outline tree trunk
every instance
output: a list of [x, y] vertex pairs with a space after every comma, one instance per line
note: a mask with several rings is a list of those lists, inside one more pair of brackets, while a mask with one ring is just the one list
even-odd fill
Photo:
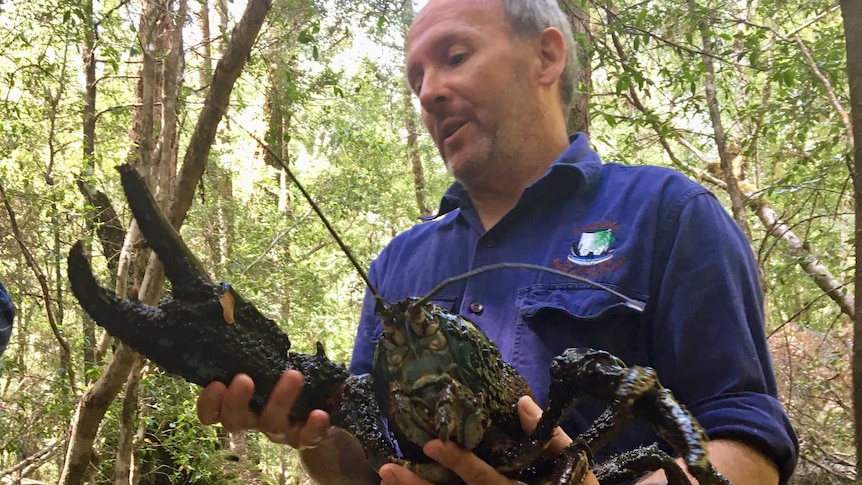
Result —
[[[862, 180], [855, 180], [862, 172], [862, 143], [855, 144], [854, 158], [855, 232], [855, 257], [856, 261], [854, 278], [855, 288], [855, 306], [853, 355], [852, 359], [856, 458], [856, 470], [862, 470], [862, 396], [862, 334], [862, 269], [858, 263], [862, 260], [862, 201]], [[841, 0], [840, 4], [843, 18], [846, 43], [851, 110], [854, 140], [862, 140], [862, 3], [855, 0]]]
[[140, 355], [136, 355], [126, 382], [120, 418], [120, 427], [114, 472], [114, 485], [130, 485], [131, 481], [131, 470], [133, 469], [134, 457], [133, 439], [136, 433], [138, 409], [138, 387], [140, 383], [144, 366], [144, 360]]
[[[84, 96], [82, 137], [84, 168], [77, 181], [78, 188], [91, 207], [87, 214], [86, 231], [89, 236], [95, 228], [110, 274], [117, 275], [120, 255], [124, 239], [124, 228], [108, 196], [93, 185], [89, 179], [95, 171], [96, 109], [97, 92], [96, 85], [96, 40], [98, 32], [94, 17], [92, 0], [87, 0], [84, 4], [86, 23], [84, 27], [84, 43], [82, 49], [82, 56], [84, 64]], [[85, 341], [84, 350], [85, 383], [89, 384], [91, 372], [105, 353], [98, 350], [102, 345], [97, 343], [96, 326], [86, 313], [81, 311]]]
[[240, 462], [244, 462], [248, 459], [249, 453], [248, 436], [248, 432], [244, 430], [234, 432], [230, 432], [228, 435], [228, 449], [237, 457]]
[[[178, 129], [178, 105], [184, 48], [182, 30], [182, 20], [186, 17], [187, 5], [186, 0], [179, 0], [176, 11], [171, 11], [172, 3], [157, 3], [155, 8], [168, 14], [159, 16], [162, 20], [152, 27], [151, 36], [155, 38], [156, 56], [162, 60], [158, 65], [153, 79], [145, 79], [145, 83], [157, 84], [161, 80], [161, 86], [153, 91], [161, 94], [161, 112], [159, 116], [161, 129], [158, 140], [154, 145], [155, 152], [151, 162], [154, 179], [149, 182], [155, 190], [155, 198], [161, 210], [166, 211], [170, 204], [176, 172]], [[138, 388], [145, 360], [140, 356], [136, 356], [125, 387], [114, 475], [114, 485], [126, 485], [130, 483], [135, 453], [133, 442], [137, 430], [138, 404]], [[139, 253], [139, 258], [149, 257], [148, 252]], [[141, 137], [149, 137], [155, 134], [143, 133]], [[146, 108], [155, 111], [155, 106]]]
[[111, 362], [105, 369], [100, 378], [91, 385], [79, 402], [72, 422], [70, 439], [59, 483], [66, 485], [78, 484], [82, 482], [92, 458], [92, 452], [98, 427], [108, 407], [122, 387], [131, 368], [135, 352], [122, 343], [117, 349]]
[[187, 14], [187, 0], [178, 0], [178, 6], [176, 12], [172, 12], [165, 24], [165, 30], [162, 36], [165, 41], [164, 49], [167, 53], [162, 72], [162, 110], [161, 114], [162, 130], [157, 144], [160, 148], [158, 160], [155, 198], [163, 212], [167, 210], [173, 195], [173, 189], [175, 184], [178, 147], [178, 107], [181, 84], [180, 80], [184, 67], [184, 46], [182, 24]]
[[[267, 119], [267, 129], [264, 140], [278, 156], [278, 161], [272, 153], [265, 150], [263, 156], [265, 164], [273, 167], [278, 170], [279, 177], [278, 209], [281, 214], [288, 214], [290, 209], [289, 198], [289, 189], [291, 182], [283, 167], [279, 164], [279, 159], [289, 164], [290, 159], [287, 153], [288, 148], [285, 141], [289, 135], [290, 115], [290, 105], [291, 101], [279, 87], [286, 74], [285, 70], [290, 70], [290, 60], [285, 63], [279, 62], [271, 62], [267, 72], [267, 86], [265, 106], [265, 115]], [[278, 56], [278, 52], [273, 54]]]
[[[121, 343], [113, 358], [97, 381], [91, 385], [79, 403], [74, 417], [64, 465], [59, 482], [65, 485], [76, 485], [83, 482], [93, 457], [93, 448], [100, 423], [108, 406], [123, 386], [132, 368], [141, 359], [138, 354]], [[138, 42], [143, 46], [141, 73], [136, 92], [139, 108], [135, 110], [130, 135], [131, 141], [129, 158], [146, 174], [146, 178], [150, 180], [153, 147], [156, 59], [153, 44], [155, 29], [164, 8], [145, 0], [140, 19]], [[140, 288], [139, 297], [142, 301], [153, 303], [157, 300], [161, 290], [161, 283], [157, 282], [149, 288]], [[117, 286], [125, 282], [125, 274], [116, 274]], [[118, 264], [117, 271], [125, 271], [124, 266]], [[118, 289], [122, 295], [127, 289], [123, 287]], [[103, 345], [108, 343], [107, 333]], [[124, 445], [120, 443], [118, 448], [123, 449]]]
[[[219, 166], [213, 168], [217, 175], [216, 186], [216, 193], [218, 197], [218, 244], [219, 264], [223, 265], [230, 257], [233, 245], [234, 231], [233, 188], [233, 173], [227, 168]], [[216, 8], [219, 18], [219, 32], [227, 32], [227, 6], [223, 0], [216, 0]], [[207, 65], [208, 83], [212, 82], [213, 71], [211, 62]], [[216, 45], [220, 53], [224, 53], [225, 49], [224, 43], [220, 41]], [[223, 39], [223, 36], [218, 36], [217, 39]]]
[[215, 70], [212, 83], [194, 133], [185, 154], [179, 180], [169, 214], [169, 219], [175, 228], [179, 229], [191, 205], [197, 183], [200, 179], [219, 124], [226, 111], [233, 86], [244, 66], [265, 17], [271, 6], [270, 0], [250, 0], [241, 20], [234, 29], [229, 44], [223, 57], [218, 64]]
[[789, 253], [798, 263], [803, 270], [827, 296], [837, 304], [843, 313], [852, 318], [855, 314], [855, 299], [840, 281], [835, 278], [827, 267], [805, 247], [803, 242], [779, 217], [765, 199], [752, 200], [749, 204], [754, 210], [766, 229], [768, 234], [786, 243]]
[[[705, 19], [700, 18], [698, 22], [703, 48], [701, 57], [704, 64], [705, 72], [704, 85], [707, 105], [713, 129], [714, 138], [731, 203], [731, 208], [734, 219], [743, 231], [749, 241], [752, 240], [751, 232], [746, 218], [745, 199], [739, 187], [737, 171], [734, 164], [738, 150], [731, 150], [728, 142], [726, 132], [722, 122], [716, 84], [716, 69], [713, 57], [713, 41], [710, 29]], [[688, 0], [693, 14], [698, 15], [697, 8], [693, 1]]]
[[591, 60], [593, 45], [593, 40], [589, 8], [589, 3], [585, 2], [574, 6], [570, 0], [564, 0], [560, 2], [564, 10], [568, 15], [575, 41], [577, 52], [576, 58], [578, 63], [575, 67], [575, 90], [571, 104], [568, 122], [568, 129], [569, 133], [583, 132], [589, 135], [589, 109], [590, 93], [592, 88], [591, 73]]
[[198, 21], [202, 39], [202, 47], [203, 51], [201, 55], [201, 63], [199, 69], [199, 84], [201, 88], [209, 84], [212, 76], [212, 41], [210, 29], [209, 6], [208, 0], [198, 0], [199, 4]]
[[[406, 155], [413, 175], [414, 189], [419, 215], [433, 215], [434, 208], [429, 204], [427, 188], [418, 142], [420, 129], [411, 91], [406, 81], [402, 80], [402, 99], [404, 111], [404, 125], [407, 133], [406, 146]], [[402, 11], [402, 29], [406, 43], [407, 32], [415, 16], [412, 2], [405, 2]]]
[[233, 175], [230, 169], [217, 166], [210, 167], [218, 175], [215, 181], [217, 197], [217, 216], [218, 226], [217, 231], [218, 243], [218, 265], [224, 265], [230, 259], [233, 245], [234, 229], [233, 190]]
[[[269, 0], [250, 0], [243, 17], [235, 29], [225, 55], [217, 66], [212, 85], [185, 157], [182, 173], [177, 185], [177, 196], [171, 208], [171, 219], [175, 227], [179, 228], [191, 204], [195, 188], [200, 179], [205, 161], [214, 137], [217, 126], [227, 107], [231, 90], [249, 55], [255, 39], [271, 6]], [[124, 345], [120, 345], [112, 360], [98, 380], [93, 383], [79, 402], [72, 424], [71, 437], [59, 483], [66, 485], [81, 483], [89, 463], [98, 427], [110, 402], [117, 396], [131, 369], [135, 353]], [[164, 281], [164, 272], [154, 254], [150, 260], [139, 294], [141, 301], [151, 304], [156, 303]]]
[[[82, 3], [85, 15], [84, 36], [84, 44], [82, 50], [82, 55], [84, 66], [84, 87], [83, 128], [82, 132], [83, 146], [84, 174], [79, 179], [79, 189], [85, 197], [92, 208], [87, 215], [86, 230], [88, 235], [96, 225], [100, 208], [91, 201], [84, 187], [84, 179], [93, 173], [95, 165], [96, 84], [96, 58], [95, 47], [96, 27], [93, 12], [93, 0], [87, 0]], [[84, 382], [89, 383], [91, 370], [95, 368], [96, 358], [96, 325], [83, 310], [79, 311], [82, 322], [84, 341], [83, 355], [84, 359]], [[110, 256], [106, 254], [108, 261], [111, 268], [111, 261]], [[114, 266], [114, 275], [117, 270]], [[89, 236], [84, 239], [89, 241]]]
[[404, 117], [407, 134], [406, 152], [413, 176], [414, 188], [418, 210], [420, 215], [432, 215], [434, 209], [429, 205], [426, 181], [418, 144], [419, 128], [417, 121], [417, 117], [412, 102], [412, 96], [409, 87], [403, 82]]

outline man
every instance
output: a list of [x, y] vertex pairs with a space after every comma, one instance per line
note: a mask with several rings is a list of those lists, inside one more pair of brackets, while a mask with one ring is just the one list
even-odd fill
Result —
[[13, 322], [15, 315], [15, 308], [10, 296], [5, 286], [0, 281], [0, 355], [4, 352], [7, 346], [11, 336]]
[[[582, 133], [568, 139], [565, 120], [573, 86], [574, 48], [567, 21], [554, 0], [432, 0], [416, 17], [408, 38], [407, 77], [422, 106], [422, 118], [456, 182], [444, 196], [438, 217], [395, 238], [371, 266], [370, 275], [380, 293], [390, 300], [423, 294], [444, 279], [490, 263], [514, 261], [545, 265], [611, 285], [647, 305], [644, 313], [633, 312], [605, 292], [537, 272], [484, 273], [448, 288], [434, 301], [471, 318], [497, 343], [505, 359], [525, 375], [542, 404], [547, 399], [549, 360], [569, 346], [606, 349], [631, 364], [654, 366], [663, 382], [696, 415], [713, 440], [707, 445], [711, 462], [737, 485], [785, 483], [794, 468], [797, 449], [795, 435], [775, 395], [775, 385], [765, 341], [759, 279], [747, 241], [716, 200], [704, 189], [670, 170], [601, 163]], [[289, 424], [285, 418], [301, 386], [302, 376], [292, 370], [283, 376], [263, 413], [257, 417], [246, 408], [254, 385], [247, 376], [238, 376], [229, 387], [214, 382], [199, 396], [198, 411], [202, 423], [222, 422], [228, 430], [261, 428], [271, 439], [298, 447], [310, 474], [322, 483], [374, 483], [379, 479], [368, 468], [361, 449], [348, 435], [330, 430], [327, 414], [314, 410], [305, 423]], [[510, 483], [471, 453], [433, 439], [422, 450], [472, 484]], [[374, 345], [381, 331], [369, 296], [366, 300], [355, 345], [351, 372], [370, 372]], [[609, 445], [611, 452], [656, 440], [648, 426], [634, 426]], [[581, 405], [562, 424], [569, 436], [581, 432], [600, 410]], [[378, 476], [387, 484], [424, 484], [408, 470], [391, 464], [382, 467]], [[525, 429], [531, 430], [542, 411], [530, 400], [522, 397], [518, 408]], [[560, 432], [550, 447], [559, 451], [570, 439]], [[637, 483], [663, 483], [663, 472], [656, 472]]]

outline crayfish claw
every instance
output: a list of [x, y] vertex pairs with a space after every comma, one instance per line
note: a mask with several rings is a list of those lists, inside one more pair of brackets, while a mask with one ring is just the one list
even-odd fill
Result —
[[162, 316], [159, 308], [145, 305], [134, 299], [126, 299], [120, 298], [113, 292], [101, 286], [94, 277], [88, 256], [84, 250], [82, 242], [78, 241], [73, 245], [68, 257], [68, 275], [71, 285], [71, 290], [86, 312], [112, 335], [116, 336], [133, 348], [137, 348], [142, 343], [137, 328], [153, 328]]
[[173, 226], [159, 209], [145, 182], [134, 166], [127, 164], [116, 167], [120, 173], [122, 185], [131, 210], [147, 243], [155, 252], [163, 263], [166, 277], [173, 283], [173, 293], [175, 298], [187, 301], [203, 301], [212, 297], [212, 282], [203, 266], [183, 241]]

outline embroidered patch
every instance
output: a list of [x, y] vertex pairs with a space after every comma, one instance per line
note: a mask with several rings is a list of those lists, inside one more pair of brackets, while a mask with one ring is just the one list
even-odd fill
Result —
[[612, 272], [619, 268], [625, 261], [625, 257], [616, 253], [617, 240], [616, 235], [619, 231], [619, 226], [614, 222], [604, 221], [574, 229], [575, 238], [570, 247], [569, 253], [565, 259], [556, 257], [553, 261], [554, 267], [558, 270], [584, 277], [594, 277]]
[[580, 266], [593, 266], [609, 260], [613, 257], [616, 240], [612, 229], [604, 229], [593, 232], [583, 232], [578, 243], [571, 246], [571, 251], [567, 259], [573, 263]]

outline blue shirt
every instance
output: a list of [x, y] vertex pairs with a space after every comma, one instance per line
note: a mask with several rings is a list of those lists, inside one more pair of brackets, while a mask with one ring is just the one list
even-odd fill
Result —
[[2, 354], [8, 344], [11, 334], [13, 321], [15, 314], [15, 308], [5, 286], [0, 281], [0, 354]]
[[[645, 304], [645, 312], [637, 312], [609, 293], [570, 279], [539, 271], [509, 270], [486, 272], [447, 287], [433, 302], [472, 320], [498, 345], [503, 357], [523, 374], [543, 406], [547, 399], [550, 361], [569, 347], [590, 347], [612, 352], [627, 364], [655, 367], [661, 381], [695, 415], [710, 437], [741, 440], [775, 460], [784, 484], [793, 471], [799, 449], [795, 434], [776, 395], [776, 385], [765, 338], [762, 293], [757, 268], [747, 239], [712, 194], [677, 172], [665, 168], [602, 163], [583, 134], [577, 134], [569, 147], [541, 178], [526, 189], [516, 206], [490, 230], [485, 231], [463, 187], [456, 182], [444, 195], [438, 216], [395, 237], [371, 265], [369, 275], [381, 295], [389, 301], [425, 294], [443, 280], [492, 263], [513, 262], [537, 264], [582, 276], [609, 286]], [[355, 374], [371, 372], [375, 344], [382, 331], [371, 294], [366, 294], [350, 369]], [[648, 423], [633, 423], [616, 439], [597, 454], [598, 458], [659, 440]], [[596, 403], [581, 402], [561, 424], [571, 437], [583, 432], [604, 408]]]

